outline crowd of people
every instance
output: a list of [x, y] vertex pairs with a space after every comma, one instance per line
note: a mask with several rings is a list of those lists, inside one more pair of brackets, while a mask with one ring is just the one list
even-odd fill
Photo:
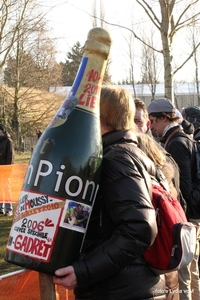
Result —
[[[141, 99], [137, 98], [133, 99], [132, 95], [127, 91], [119, 87], [106, 85], [102, 87], [100, 99], [100, 119], [103, 147], [103, 154], [102, 173], [99, 191], [91, 215], [79, 260], [75, 261], [72, 265], [56, 270], [53, 280], [54, 284], [63, 286], [68, 289], [73, 289], [77, 300], [93, 300], [97, 299], [122, 300], [172, 299], [177, 300], [200, 300], [200, 293], [198, 260], [199, 258], [199, 237], [200, 215], [193, 209], [191, 196], [192, 182], [194, 174], [192, 162], [192, 138], [198, 131], [191, 123], [186, 120], [169, 99], [163, 98], [153, 100], [147, 107]], [[167, 179], [170, 193], [174, 195], [181, 204], [189, 221], [195, 223], [197, 227], [196, 251], [193, 259], [187, 267], [161, 275], [155, 274], [144, 260], [143, 254], [153, 242], [157, 234], [157, 226], [155, 212], [151, 202], [151, 176], [155, 176], [156, 168], [160, 169]], [[143, 170], [142, 175], [139, 168]]]
[[[81, 226], [87, 229], [79, 259], [68, 266], [56, 270], [53, 279], [53, 283], [74, 290], [76, 300], [165, 300], [200, 300], [199, 263], [200, 213], [193, 208], [192, 189], [192, 182], [195, 175], [195, 168], [193, 164], [193, 138], [200, 136], [199, 127], [189, 122], [185, 117], [174, 105], [170, 99], [162, 98], [152, 100], [148, 106], [139, 98], [134, 99], [128, 91], [119, 87], [110, 85], [104, 85], [101, 90], [100, 101], [100, 120], [103, 148], [102, 174], [98, 194], [89, 218], [89, 211], [85, 208], [74, 204], [67, 209], [64, 222], [72, 226]], [[197, 225], [196, 251], [193, 259], [190, 264], [183, 268], [161, 275], [155, 274], [145, 261], [143, 254], [153, 243], [158, 232], [155, 211], [151, 201], [151, 190], [152, 178], [156, 173], [156, 168], [160, 168], [167, 180], [169, 191], [181, 204], [189, 221]], [[0, 123], [0, 164], [12, 164], [12, 142], [6, 132], [4, 126]], [[12, 211], [12, 204], [6, 203], [5, 207], [0, 203], [0, 213]], [[36, 130], [38, 139], [43, 132]]]

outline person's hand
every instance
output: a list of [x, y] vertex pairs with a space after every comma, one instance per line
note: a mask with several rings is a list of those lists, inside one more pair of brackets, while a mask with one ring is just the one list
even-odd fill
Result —
[[67, 266], [69, 267], [62, 268], [55, 271], [55, 275], [53, 277], [53, 283], [56, 285], [61, 285], [65, 287], [65, 288], [71, 290], [69, 289], [74, 289], [77, 285], [77, 281], [76, 276], [74, 270], [75, 269], [71, 266]]

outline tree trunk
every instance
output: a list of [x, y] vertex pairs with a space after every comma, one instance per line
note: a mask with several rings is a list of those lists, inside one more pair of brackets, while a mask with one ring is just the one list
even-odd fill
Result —
[[168, 22], [162, 22], [161, 25], [161, 34], [163, 49], [164, 70], [164, 76], [165, 90], [165, 94], [164, 96], [172, 101], [173, 105], [174, 103], [174, 96], [173, 77], [172, 59], [171, 42], [170, 38], [168, 35], [168, 24], [165, 24]]

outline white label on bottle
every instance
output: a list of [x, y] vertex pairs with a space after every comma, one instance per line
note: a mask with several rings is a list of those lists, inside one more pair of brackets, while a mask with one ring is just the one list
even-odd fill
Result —
[[12, 252], [20, 254], [24, 256], [33, 258], [41, 261], [48, 262], [50, 259], [56, 236], [59, 226], [67, 229], [84, 233], [86, 229], [87, 221], [92, 208], [89, 206], [69, 200], [65, 200], [58, 198], [52, 197], [48, 195], [35, 192], [26, 191], [22, 191], [20, 197], [14, 218], [7, 246], [7, 249]]

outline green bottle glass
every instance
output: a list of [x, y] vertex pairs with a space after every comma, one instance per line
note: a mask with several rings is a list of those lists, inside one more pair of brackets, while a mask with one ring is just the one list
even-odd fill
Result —
[[84, 47], [84, 54], [71, 90], [69, 94], [55, 116], [40, 137], [34, 150], [27, 171], [10, 232], [4, 258], [8, 262], [43, 273], [54, 274], [56, 269], [69, 265], [74, 261], [78, 259], [94, 201], [97, 194], [101, 172], [102, 152], [99, 112], [99, 100], [102, 82], [111, 46], [111, 38], [108, 32], [102, 28], [96, 27], [89, 31]]

